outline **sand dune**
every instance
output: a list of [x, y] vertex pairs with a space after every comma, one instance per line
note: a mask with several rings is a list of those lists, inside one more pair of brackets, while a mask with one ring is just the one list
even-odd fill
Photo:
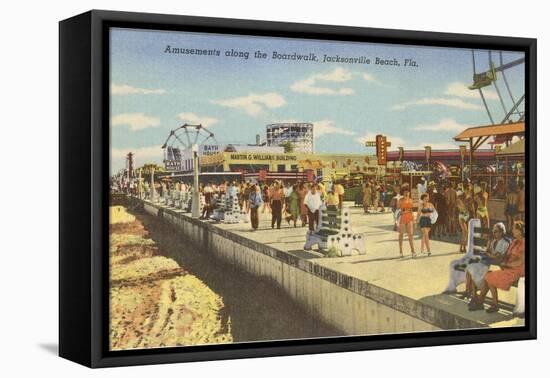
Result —
[[147, 232], [139, 221], [120, 206], [111, 207], [110, 248], [110, 347], [114, 350], [225, 343], [232, 342], [230, 319], [225, 317], [223, 300], [200, 280], [187, 272], [172, 259], [157, 255], [157, 248], [153, 240], [147, 238]]

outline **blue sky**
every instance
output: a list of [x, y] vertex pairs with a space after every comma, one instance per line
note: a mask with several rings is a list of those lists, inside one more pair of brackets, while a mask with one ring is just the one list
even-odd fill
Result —
[[[113, 172], [123, 168], [125, 154], [130, 151], [135, 152], [136, 164], [162, 161], [162, 146], [170, 130], [184, 123], [201, 123], [214, 133], [218, 142], [254, 142], [256, 133], [265, 138], [265, 125], [281, 121], [314, 122], [316, 152], [374, 153], [373, 149], [366, 149], [362, 143], [380, 133], [387, 135], [393, 147], [418, 148], [428, 144], [436, 148], [451, 148], [454, 144], [451, 138], [466, 127], [490, 124], [478, 92], [466, 89], [472, 80], [472, 50], [427, 47], [238, 36], [198, 33], [111, 29], [111, 165]], [[524, 91], [523, 64], [505, 72], [516, 100]], [[318, 62], [279, 60], [271, 59], [273, 51], [281, 53], [315, 53], [319, 58]], [[221, 56], [208, 56], [164, 53], [168, 45], [173, 48], [218, 49]], [[323, 54], [350, 57], [368, 57], [372, 64], [322, 63]], [[500, 120], [505, 115], [493, 88], [485, 92], [495, 119]], [[488, 69], [488, 51], [475, 51], [478, 71]], [[249, 59], [227, 57], [223, 54], [230, 49], [249, 52]], [[398, 60], [400, 67], [374, 64], [375, 58]], [[497, 82], [509, 109], [511, 102], [501, 78]], [[523, 54], [503, 52], [504, 62], [519, 58]], [[267, 52], [267, 59], [253, 59], [252, 54], [257, 50]], [[418, 67], [404, 67], [404, 58], [416, 61]], [[498, 63], [499, 55], [494, 53], [493, 58]]]

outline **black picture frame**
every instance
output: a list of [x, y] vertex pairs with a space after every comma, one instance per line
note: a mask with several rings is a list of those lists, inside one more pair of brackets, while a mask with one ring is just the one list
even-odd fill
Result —
[[[59, 356], [90, 367], [101, 367], [288, 355], [427, 346], [535, 339], [537, 334], [536, 299], [536, 249], [536, 39], [365, 28], [307, 24], [93, 10], [59, 22], [59, 98], [60, 156], [59, 293]], [[526, 294], [526, 326], [500, 329], [477, 329], [452, 331], [261, 342], [135, 350], [112, 352], [107, 349], [108, 323], [108, 266], [106, 256], [108, 245], [109, 97], [109, 32], [110, 27], [183, 31], [195, 31], [215, 33], [385, 43], [395, 44], [523, 51], [525, 55], [526, 111], [526, 171], [528, 220]]]

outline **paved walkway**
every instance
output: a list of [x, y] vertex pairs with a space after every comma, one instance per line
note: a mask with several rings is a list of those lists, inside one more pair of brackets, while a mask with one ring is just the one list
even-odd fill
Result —
[[482, 322], [493, 327], [504, 326], [523, 325], [523, 319], [515, 318], [511, 315], [512, 305], [515, 301], [515, 288], [508, 292], [499, 291], [499, 298], [503, 305], [497, 314], [488, 314], [484, 311], [469, 312], [467, 308], [467, 302], [453, 295], [440, 294], [447, 287], [449, 263], [463, 255], [458, 252], [459, 246], [453, 243], [431, 240], [432, 256], [420, 255], [420, 234], [415, 234], [415, 249], [418, 255], [414, 260], [410, 257], [408, 241], [405, 236], [404, 245], [404, 258], [399, 258], [398, 233], [393, 231], [393, 219], [391, 213], [380, 213], [364, 214], [362, 208], [350, 207], [353, 231], [362, 233], [366, 240], [366, 255], [328, 258], [317, 253], [303, 250], [307, 227], [300, 227], [300, 220], [297, 229], [283, 221], [282, 229], [271, 229], [271, 215], [267, 213], [260, 214], [260, 225], [257, 231], [251, 232], [250, 224], [219, 224], [218, 227], [231, 231], [251, 239], [294, 254], [299, 257], [308, 259], [320, 265], [363, 280], [383, 288], [470, 319]]

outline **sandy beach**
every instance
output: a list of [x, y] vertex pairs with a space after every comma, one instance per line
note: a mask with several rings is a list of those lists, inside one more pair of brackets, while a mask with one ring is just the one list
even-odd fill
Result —
[[205, 285], [202, 281], [181, 267], [172, 259], [158, 255], [158, 251], [154, 241], [148, 238], [148, 233], [143, 224], [121, 206], [111, 206], [110, 212], [110, 350], [122, 350], [161, 347], [227, 343], [233, 342], [230, 319], [224, 316], [224, 304], [222, 298]]

